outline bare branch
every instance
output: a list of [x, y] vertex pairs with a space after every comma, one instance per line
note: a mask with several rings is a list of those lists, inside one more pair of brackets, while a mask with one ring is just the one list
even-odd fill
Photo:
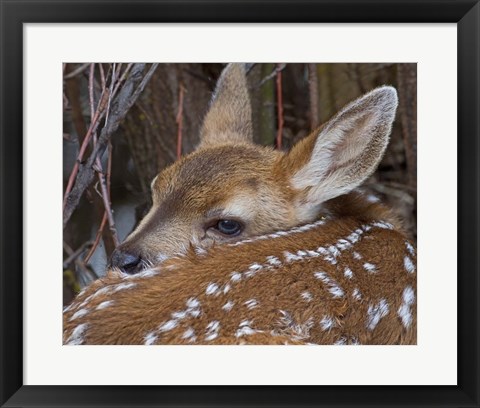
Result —
[[253, 87], [254, 88], [258, 88], [262, 87], [265, 83], [274, 78], [277, 76], [278, 78], [278, 73], [280, 73], [285, 69], [287, 64], [285, 63], [279, 63], [272, 72], [261, 80], [258, 84]]
[[177, 160], [180, 159], [182, 151], [182, 139], [183, 117], [183, 108], [184, 92], [184, 88], [182, 84], [180, 84], [179, 89], [178, 111], [177, 114], [176, 118], [177, 128]]
[[282, 149], [282, 138], [284, 121], [283, 112], [283, 106], [282, 83], [282, 69], [279, 68], [284, 64], [278, 64], [276, 71], [277, 78], [276, 76], [277, 96], [277, 117], [278, 125], [276, 141], [276, 145], [277, 149]]
[[91, 64], [92, 63], [90, 63], [82, 64], [82, 65], [76, 69], [65, 75], [64, 74], [64, 79], [69, 79], [73, 78], [81, 73], [87, 69]]
[[81, 166], [77, 176], [75, 184], [71, 191], [66, 198], [64, 207], [63, 224], [64, 228], [78, 204], [85, 190], [91, 183], [95, 174], [94, 167], [97, 157], [101, 157], [107, 146], [111, 136], [118, 128], [120, 124], [141, 93], [152, 76], [158, 64], [153, 64], [147, 73], [143, 75], [145, 64], [134, 64], [128, 77], [111, 104], [111, 110], [109, 120], [102, 130], [97, 144], [84, 166]]
[[316, 129], [319, 125], [319, 99], [318, 78], [317, 73], [316, 64], [308, 64], [308, 85], [309, 89], [310, 109], [310, 130]]

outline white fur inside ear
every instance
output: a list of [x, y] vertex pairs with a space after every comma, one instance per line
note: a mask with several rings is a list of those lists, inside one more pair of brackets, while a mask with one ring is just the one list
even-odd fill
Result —
[[293, 187], [300, 190], [310, 188], [306, 197], [308, 207], [316, 206], [325, 201], [349, 192], [363, 182], [377, 167], [383, 155], [387, 145], [398, 102], [396, 89], [386, 86], [374, 90], [348, 105], [328, 122], [317, 137], [312, 152], [304, 152], [310, 155], [310, 161], [292, 176]]

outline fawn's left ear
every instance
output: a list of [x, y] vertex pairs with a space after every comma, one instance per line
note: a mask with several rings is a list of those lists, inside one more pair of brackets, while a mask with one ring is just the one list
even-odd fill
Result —
[[252, 142], [253, 134], [251, 106], [244, 64], [232, 63], [226, 66], [221, 75], [217, 83], [210, 107], [204, 120], [200, 137], [201, 141], [199, 147], [207, 147], [229, 143], [239, 143]]
[[293, 188], [301, 191], [301, 199], [297, 205], [305, 207], [299, 208], [299, 212], [305, 215], [306, 219], [311, 218], [319, 208], [320, 204], [328, 200], [349, 192], [358, 186], [375, 171], [385, 151], [389, 138], [398, 103], [397, 92], [393, 87], [383, 86], [370, 92], [349, 104], [322, 127], [320, 131], [312, 134], [294, 146], [285, 158], [283, 163], [290, 175], [290, 181]]

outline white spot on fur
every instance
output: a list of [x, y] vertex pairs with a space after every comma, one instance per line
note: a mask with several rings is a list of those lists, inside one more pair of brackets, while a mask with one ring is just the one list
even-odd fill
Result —
[[347, 343], [347, 338], [343, 336], [341, 337], [334, 342], [334, 345], [346, 345]]
[[372, 222], [372, 226], [384, 229], [389, 229], [389, 230], [393, 229], [393, 225], [390, 223], [383, 221]]
[[166, 332], [172, 330], [178, 326], [178, 320], [174, 319], [170, 320], [161, 325], [158, 330], [161, 332]]
[[[134, 280], [138, 279], [149, 278], [157, 275], [161, 273], [160, 272], [158, 268], [152, 269], [151, 268], [143, 271], [139, 273], [133, 274], [129, 274], [121, 272], [120, 273], [123, 280]], [[171, 265], [167, 268], [169, 269], [173, 269], [176, 265]]]
[[274, 239], [286, 236], [293, 234], [310, 230], [318, 226], [325, 224], [325, 220], [320, 220], [313, 223], [304, 225], [302, 226], [293, 228], [289, 230], [283, 231], [278, 231], [274, 233], [270, 234], [263, 235], [236, 242], [228, 245], [231, 246], [236, 246], [241, 245], [245, 243], [253, 242], [270, 238]]
[[324, 316], [320, 322], [320, 325], [323, 331], [329, 331], [333, 328], [335, 327], [335, 321], [329, 316]]
[[200, 306], [200, 302], [195, 298], [189, 298], [186, 303], [187, 307], [190, 308], [196, 308]]
[[219, 329], [221, 324], [217, 321], [212, 321], [207, 325], [205, 339], [206, 341], [210, 341], [213, 340], [218, 337]]
[[409, 328], [411, 324], [413, 319], [411, 311], [411, 306], [415, 300], [415, 296], [413, 288], [410, 286], [408, 286], [404, 289], [402, 297], [403, 301], [397, 312], [398, 316], [400, 317], [405, 328]]
[[362, 258], [362, 257], [359, 253], [355, 251], [353, 254], [353, 257], [358, 260], [361, 260]]
[[224, 305], [223, 304], [222, 309], [228, 312], [229, 311], [233, 308], [234, 304], [234, 302], [230, 301], [229, 301]]
[[255, 334], [258, 331], [254, 329], [249, 326], [253, 323], [249, 320], [244, 320], [239, 324], [239, 328], [236, 332], [235, 336], [238, 338], [243, 336]]
[[376, 266], [370, 263], [364, 263], [363, 268], [364, 266], [364, 269], [371, 273], [376, 273]]
[[407, 272], [411, 274], [415, 272], [415, 267], [410, 257], [406, 256], [404, 258], [404, 266]]
[[[295, 340], [302, 340], [306, 339], [310, 337], [310, 330], [314, 325], [313, 318], [309, 318], [306, 322], [297, 322], [293, 319], [292, 315], [288, 312], [283, 310], [278, 311], [283, 315], [280, 319], [281, 330], [280, 334], [285, 334], [286, 333], [290, 336]], [[277, 335], [274, 331], [272, 334]]]
[[362, 296], [358, 288], [355, 288], [353, 291], [352, 296], [358, 301], [360, 301], [362, 298]]
[[186, 303], [187, 307], [186, 313], [195, 318], [199, 316], [200, 316], [201, 312], [199, 308], [200, 306], [200, 302], [195, 298], [189, 298]]
[[187, 339], [191, 342], [195, 342], [197, 338], [196, 338], [194, 329], [190, 327], [183, 333], [182, 338], [183, 339]]
[[87, 309], [81, 309], [77, 311], [73, 314], [73, 316], [68, 320], [70, 321], [74, 320], [80, 317], [84, 316], [89, 313], [89, 310]]
[[324, 259], [325, 260], [333, 265], [335, 265], [337, 262], [335, 258], [336, 257], [331, 256], [330, 252], [324, 248], [323, 247], [319, 247], [316, 251], [322, 255]]
[[344, 276], [348, 279], [352, 279], [353, 277], [353, 273], [351, 269], [347, 267], [346, 267], [344, 271]]
[[406, 246], [406, 247], [411, 256], [415, 256], [415, 250], [413, 246], [407, 241], [405, 242]]
[[101, 303], [96, 307], [96, 311], [97, 310], [105, 309], [115, 303], [114, 302], [113, 300], [109, 300]]
[[147, 345], [153, 345], [156, 341], [158, 339], [157, 335], [153, 332], [149, 332], [144, 338], [144, 344]]
[[107, 287], [103, 287], [96, 291], [93, 295], [92, 295], [88, 297], [92, 299], [95, 298], [104, 294], [106, 294], [110, 292], [111, 288], [110, 286], [105, 286]]
[[295, 254], [290, 253], [292, 252], [284, 251], [283, 254], [285, 258], [286, 262], [290, 262], [302, 260], [302, 257]]
[[267, 256], [267, 263], [273, 266], [278, 266], [282, 265], [282, 263], [277, 257], [273, 256]]
[[242, 277], [240, 273], [236, 272], [233, 272], [231, 275], [231, 280], [232, 282], [236, 282], [240, 281]]
[[367, 320], [366, 327], [372, 332], [378, 324], [381, 318], [385, 317], [389, 312], [389, 308], [388, 304], [385, 299], [382, 298], [377, 305], [370, 305], [367, 312]]
[[314, 275], [317, 279], [321, 280], [325, 285], [334, 298], [339, 298], [344, 296], [344, 292], [342, 288], [332, 279], [324, 272], [315, 272]]
[[306, 291], [305, 291], [301, 293], [301, 297], [308, 302], [310, 302], [313, 298], [312, 294], [310, 292]]
[[65, 313], [69, 311], [73, 308], [74, 304], [73, 302], [72, 304], [71, 304], [63, 309], [63, 313]]
[[207, 295], [211, 295], [215, 294], [219, 291], [219, 287], [218, 285], [214, 283], [210, 283], [207, 287], [206, 289], [206, 293]]
[[132, 282], [128, 283], [121, 283], [113, 287], [112, 291], [114, 292], [118, 292], [118, 291], [130, 289], [137, 286], [137, 284]]
[[341, 239], [337, 241], [336, 247], [341, 251], [347, 250], [347, 249], [351, 247], [352, 244], [348, 241], [344, 239]]
[[263, 269], [263, 266], [257, 263], [255, 263], [251, 265], [245, 273], [245, 276], [250, 277], [254, 276], [259, 270]]
[[231, 288], [230, 284], [227, 283], [223, 288], [223, 294], [225, 294], [229, 292]]
[[84, 323], [79, 325], [73, 330], [73, 331], [70, 337], [67, 339], [66, 344], [69, 345], [79, 345], [83, 344], [84, 340], [84, 335], [88, 326], [88, 324]]
[[172, 318], [177, 320], [181, 320], [187, 317], [188, 313], [188, 309], [184, 311], [173, 312], [171, 315]]
[[328, 250], [335, 258], [341, 255], [340, 251], [334, 246], [330, 246], [329, 245]]
[[258, 305], [258, 301], [255, 299], [250, 299], [243, 303], [247, 306], [248, 309], [253, 309], [257, 307]]
[[360, 234], [356, 232], [352, 232], [347, 238], [347, 240], [351, 242], [353, 244], [357, 242], [360, 238]]

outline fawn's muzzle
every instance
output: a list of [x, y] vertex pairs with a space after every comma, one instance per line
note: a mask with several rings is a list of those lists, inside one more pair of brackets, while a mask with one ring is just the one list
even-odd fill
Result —
[[110, 262], [110, 267], [120, 269], [123, 273], [134, 274], [140, 272], [142, 269], [142, 260], [139, 255], [123, 251], [117, 247], [112, 254]]

